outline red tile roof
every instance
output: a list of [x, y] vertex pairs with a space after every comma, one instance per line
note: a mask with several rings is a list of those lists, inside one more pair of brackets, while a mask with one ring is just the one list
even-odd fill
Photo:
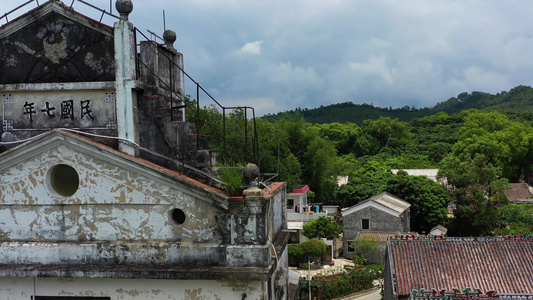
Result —
[[401, 296], [408, 296], [412, 290], [429, 289], [443, 290], [462, 289], [468, 287], [485, 291], [495, 291], [500, 294], [533, 294], [533, 236], [519, 240], [511, 240], [503, 238], [445, 238], [441, 240], [426, 241], [420, 240], [392, 240], [388, 241], [389, 257], [393, 263], [392, 271], [395, 275], [396, 295]]

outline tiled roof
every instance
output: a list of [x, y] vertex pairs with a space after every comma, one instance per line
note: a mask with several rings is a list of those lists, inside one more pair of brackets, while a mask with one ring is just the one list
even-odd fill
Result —
[[455, 288], [461, 289], [468, 287], [485, 291], [495, 291], [501, 294], [533, 294], [533, 237], [528, 240], [506, 240], [502, 238], [446, 238], [442, 240], [425, 241], [419, 240], [390, 240], [388, 244], [390, 251], [389, 257], [393, 263], [393, 267], [396, 278], [396, 294], [400, 296], [407, 296], [414, 289], [422, 289], [451, 290]]
[[387, 211], [388, 213], [400, 215], [409, 208], [411, 204], [393, 195], [386, 192], [383, 192], [357, 204], [350, 207], [342, 209], [342, 215], [346, 216], [369, 206], [373, 206], [381, 210]]
[[409, 203], [386, 192], [377, 195], [370, 198], [370, 200], [372, 200], [380, 204], [396, 211], [400, 213], [404, 211], [411, 206], [410, 203]]
[[528, 184], [524, 183], [514, 183], [512, 184], [511, 185], [511, 189], [509, 189], [504, 192], [510, 202], [522, 202], [527, 199], [531, 201], [533, 201], [533, 194], [529, 189], [529, 188]]
[[374, 240], [376, 242], [385, 242], [387, 241], [389, 237], [393, 237], [399, 234], [396, 232], [359, 232], [356, 238], [370, 238]]

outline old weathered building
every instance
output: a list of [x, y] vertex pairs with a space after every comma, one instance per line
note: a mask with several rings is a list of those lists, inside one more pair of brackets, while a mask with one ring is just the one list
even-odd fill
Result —
[[245, 191], [246, 197], [231, 197], [219, 189], [191, 178], [191, 170], [208, 168], [212, 155], [210, 151], [198, 150], [193, 124], [187, 123], [184, 116], [183, 57], [172, 46], [176, 35], [171, 31], [165, 31], [165, 46], [149, 41], [136, 42], [136, 30], [127, 18], [133, 7], [131, 0], [118, 0], [116, 6], [121, 15], [113, 28], [85, 17], [59, 1], [52, 0], [0, 27], [0, 85], [2, 100], [0, 146], [0, 299], [238, 299], [286, 299], [288, 293], [286, 211], [286, 188], [284, 183], [268, 183], [264, 189], [253, 187]]
[[384, 240], [383, 236], [392, 236], [399, 233], [406, 233], [410, 231], [410, 205], [409, 203], [386, 192], [383, 192], [342, 211], [343, 225], [343, 253], [345, 257], [352, 258], [355, 254], [355, 250], [351, 245], [357, 238], [364, 237], [373, 237], [376, 242], [381, 243], [381, 252], [375, 257], [375, 262], [383, 262], [384, 260], [386, 237]]

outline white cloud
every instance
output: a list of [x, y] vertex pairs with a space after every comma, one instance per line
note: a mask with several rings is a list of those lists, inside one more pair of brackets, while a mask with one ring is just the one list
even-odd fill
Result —
[[261, 41], [257, 41], [251, 42], [246, 43], [245, 45], [241, 47], [240, 52], [241, 53], [246, 54], [257, 55], [261, 54], [261, 46], [263, 42], [262, 39]]
[[370, 76], [380, 78], [384, 83], [388, 84], [392, 84], [394, 80], [393, 74], [397, 71], [393, 69], [389, 69], [385, 56], [380, 56], [370, 55], [365, 63], [361, 63], [353, 62], [349, 64], [349, 67], [353, 72], [357, 78], [361, 78]]
[[[272, 98], [246, 98], [248, 99], [232, 100], [227, 100], [225, 105], [235, 107], [253, 107], [256, 116], [260, 116], [269, 113], [276, 113], [280, 111], [280, 107], [276, 103], [276, 101]], [[248, 113], [248, 117], [252, 117], [250, 110]]]
[[530, 59], [524, 59], [524, 57], [530, 56], [533, 51], [533, 38], [529, 37], [520, 36], [511, 40], [503, 46], [503, 53], [505, 62], [510, 69], [529, 68], [533, 68], [533, 61]]

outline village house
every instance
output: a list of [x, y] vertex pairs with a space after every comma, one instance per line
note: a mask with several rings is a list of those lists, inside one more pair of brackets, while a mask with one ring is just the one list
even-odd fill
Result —
[[164, 31], [164, 45], [141, 39], [142, 34], [128, 20], [134, 4], [129, 0], [116, 0], [116, 8], [120, 16], [112, 27], [82, 15], [60, 1], [50, 0], [0, 27], [0, 93], [2, 97], [0, 141], [0, 299], [48, 300], [53, 299], [77, 300], [146, 299], [288, 299], [287, 243], [290, 235], [286, 229], [286, 183], [253, 183], [259, 171], [252, 163], [247, 169], [250, 183], [239, 197], [232, 197], [222, 190], [222, 183], [208, 173], [216, 154], [202, 148], [193, 124], [185, 121], [183, 56], [173, 46], [176, 36], [172, 30]]
[[409, 203], [386, 192], [383, 192], [342, 211], [343, 229], [343, 256], [347, 258], [353, 258], [356, 250], [352, 245], [359, 238], [368, 238], [380, 243], [380, 252], [374, 257], [372, 263], [384, 262], [385, 248], [387, 237], [402, 233], [408, 233], [410, 230], [410, 205]]
[[[298, 185], [293, 190], [293, 191], [287, 194], [287, 228], [292, 231], [290, 243], [301, 243], [306, 241], [309, 239], [303, 235], [303, 228], [306, 223], [314, 219], [321, 217], [328, 217], [336, 220], [337, 210], [337, 206], [326, 206], [321, 203], [312, 203], [308, 202], [307, 192], [309, 191], [309, 185]], [[324, 261], [329, 262], [339, 254], [337, 238], [333, 239], [323, 239], [328, 248], [326, 258], [325, 256]]]
[[533, 236], [513, 236], [489, 238], [461, 238], [434, 236], [404, 235], [389, 239], [387, 246], [387, 252], [385, 268], [384, 300], [419, 299], [532, 299], [533, 295]]

